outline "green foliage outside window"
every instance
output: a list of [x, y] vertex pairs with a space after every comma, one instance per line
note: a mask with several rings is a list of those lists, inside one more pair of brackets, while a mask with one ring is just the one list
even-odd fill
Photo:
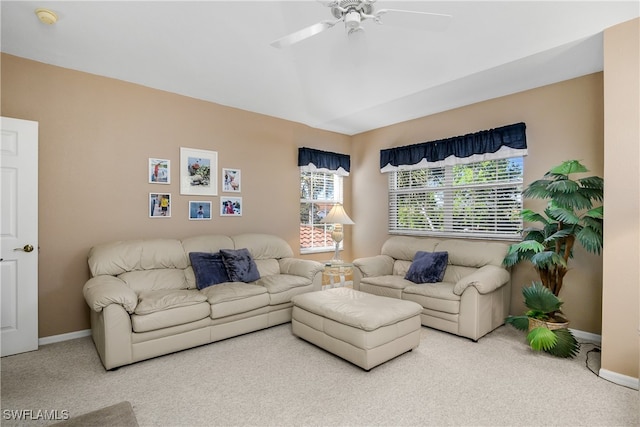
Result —
[[521, 157], [513, 159], [492, 160], [468, 164], [413, 170], [402, 170], [392, 173], [390, 177], [390, 231], [418, 234], [448, 234], [481, 235], [497, 237], [503, 236], [516, 237], [522, 223], [519, 213], [523, 207], [521, 194], [523, 173]]

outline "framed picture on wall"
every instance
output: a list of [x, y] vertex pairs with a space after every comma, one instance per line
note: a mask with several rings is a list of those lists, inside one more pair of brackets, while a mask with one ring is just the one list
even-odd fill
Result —
[[189, 220], [211, 220], [212, 217], [211, 213], [212, 201], [189, 201]]
[[220, 197], [220, 216], [242, 216], [242, 197]]
[[241, 171], [238, 169], [226, 168], [222, 168], [222, 192], [241, 192]]
[[208, 195], [213, 196], [217, 195], [217, 178], [218, 174], [217, 163], [217, 152], [213, 151], [180, 147], [180, 193], [188, 195]]
[[149, 158], [148, 169], [149, 183], [160, 184], [170, 184], [170, 160], [164, 159], [153, 158]]
[[167, 218], [171, 217], [171, 193], [149, 193], [149, 216], [152, 218]]

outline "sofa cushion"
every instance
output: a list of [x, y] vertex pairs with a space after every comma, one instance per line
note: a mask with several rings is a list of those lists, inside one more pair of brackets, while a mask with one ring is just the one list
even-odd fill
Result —
[[262, 260], [254, 258], [260, 277], [280, 273], [280, 267], [279, 263], [277, 259], [262, 259]]
[[217, 319], [250, 311], [269, 305], [269, 296], [265, 288], [254, 284], [239, 282], [230, 282], [206, 288], [201, 291], [208, 299], [209, 304], [211, 304], [211, 319]]
[[401, 276], [393, 275], [385, 275], [387, 276], [367, 277], [361, 279], [361, 283], [371, 284], [372, 285], [397, 289], [403, 289], [407, 286], [414, 283], [405, 279]]
[[460, 311], [460, 305], [461, 297], [453, 293], [454, 284], [446, 282], [433, 284], [429, 283], [421, 284], [411, 284], [405, 288], [402, 295], [402, 299], [415, 302], [419, 304], [426, 309], [453, 314], [458, 314]]
[[249, 233], [237, 235], [231, 237], [234, 243], [234, 248], [247, 248], [255, 260], [272, 259], [277, 259], [290, 257], [294, 256], [292, 249], [286, 241], [280, 237], [268, 234]]
[[132, 330], [137, 333], [153, 331], [157, 330], [199, 321], [210, 316], [211, 306], [205, 302], [196, 303], [196, 304], [172, 308], [147, 314], [131, 314]]
[[414, 259], [405, 277], [405, 279], [409, 280], [415, 283], [434, 283], [442, 281], [448, 261], [448, 252], [432, 252], [418, 251], [415, 255]]
[[207, 297], [201, 293], [195, 290], [166, 290], [144, 291], [139, 293], [138, 297], [139, 301], [135, 309], [135, 314], [148, 314], [173, 308], [197, 304], [206, 301]]
[[447, 282], [441, 282], [439, 283], [412, 284], [403, 289], [404, 294], [411, 294], [420, 295], [433, 298], [455, 301], [460, 301], [461, 297], [453, 292], [455, 284]]
[[185, 253], [196, 252], [203, 252], [216, 253], [220, 251], [220, 249], [233, 249], [235, 248], [233, 240], [229, 237], [224, 235], [197, 235], [182, 240], [182, 245]]
[[248, 249], [244, 248], [232, 250], [228, 249], [221, 249], [220, 252], [230, 280], [234, 282], [243, 282], [247, 283], [257, 281], [260, 277], [260, 276], [257, 266]]
[[207, 297], [208, 304], [217, 304], [223, 302], [238, 300], [257, 295], [267, 294], [267, 290], [262, 286], [258, 286], [254, 284], [239, 282], [230, 282], [206, 288], [201, 291], [200, 292]]
[[184, 289], [188, 287], [183, 269], [163, 268], [162, 269], [144, 270], [132, 271], [123, 273], [117, 276], [121, 280], [134, 291], [137, 293], [145, 291], [168, 289]]
[[221, 254], [218, 252], [214, 253], [200, 252], [190, 252], [189, 256], [195, 277], [196, 281], [196, 285], [198, 289], [203, 289], [210, 286], [230, 281], [228, 273]]
[[449, 254], [449, 263], [455, 265], [479, 268], [485, 265], [494, 265], [502, 268], [502, 262], [508, 251], [509, 245], [502, 242], [467, 241], [458, 239], [450, 239], [438, 243], [434, 251], [447, 251]]
[[149, 239], [147, 240], [137, 240], [121, 241], [97, 245], [91, 248], [88, 259], [89, 268], [92, 276], [105, 275], [118, 275], [128, 271], [162, 269], [185, 269], [188, 264], [188, 260], [179, 240], [171, 239]]
[[409, 261], [413, 260], [414, 256], [417, 251], [423, 251], [434, 252], [437, 244], [441, 241], [439, 239], [431, 238], [418, 238], [410, 236], [392, 236], [384, 243], [381, 249], [381, 254], [389, 256], [397, 260], [405, 260]]

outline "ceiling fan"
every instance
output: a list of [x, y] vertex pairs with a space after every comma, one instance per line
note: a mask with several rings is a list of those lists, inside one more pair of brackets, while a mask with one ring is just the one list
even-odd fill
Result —
[[365, 30], [360, 24], [365, 20], [370, 19], [379, 24], [383, 24], [381, 17], [386, 14], [409, 14], [421, 18], [426, 18], [424, 26], [427, 26], [427, 20], [429, 21], [429, 25], [435, 27], [441, 27], [450, 20], [451, 15], [425, 12], [394, 9], [382, 9], [375, 11], [374, 6], [375, 0], [342, 0], [326, 1], [316, 0], [318, 1], [331, 9], [332, 16], [336, 19], [330, 20], [325, 20], [287, 35], [270, 43], [273, 47], [280, 48], [288, 47], [292, 45], [322, 32], [333, 27], [340, 22], [344, 22], [348, 36]]

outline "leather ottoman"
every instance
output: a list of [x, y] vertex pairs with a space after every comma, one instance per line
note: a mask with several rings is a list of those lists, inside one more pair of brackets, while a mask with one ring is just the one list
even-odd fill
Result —
[[423, 307], [414, 302], [379, 296], [353, 290], [349, 288], [336, 288], [328, 290], [312, 292], [298, 295], [293, 298], [292, 323], [293, 334], [330, 352], [362, 368], [368, 370], [395, 357], [419, 346], [421, 325], [420, 316]]

